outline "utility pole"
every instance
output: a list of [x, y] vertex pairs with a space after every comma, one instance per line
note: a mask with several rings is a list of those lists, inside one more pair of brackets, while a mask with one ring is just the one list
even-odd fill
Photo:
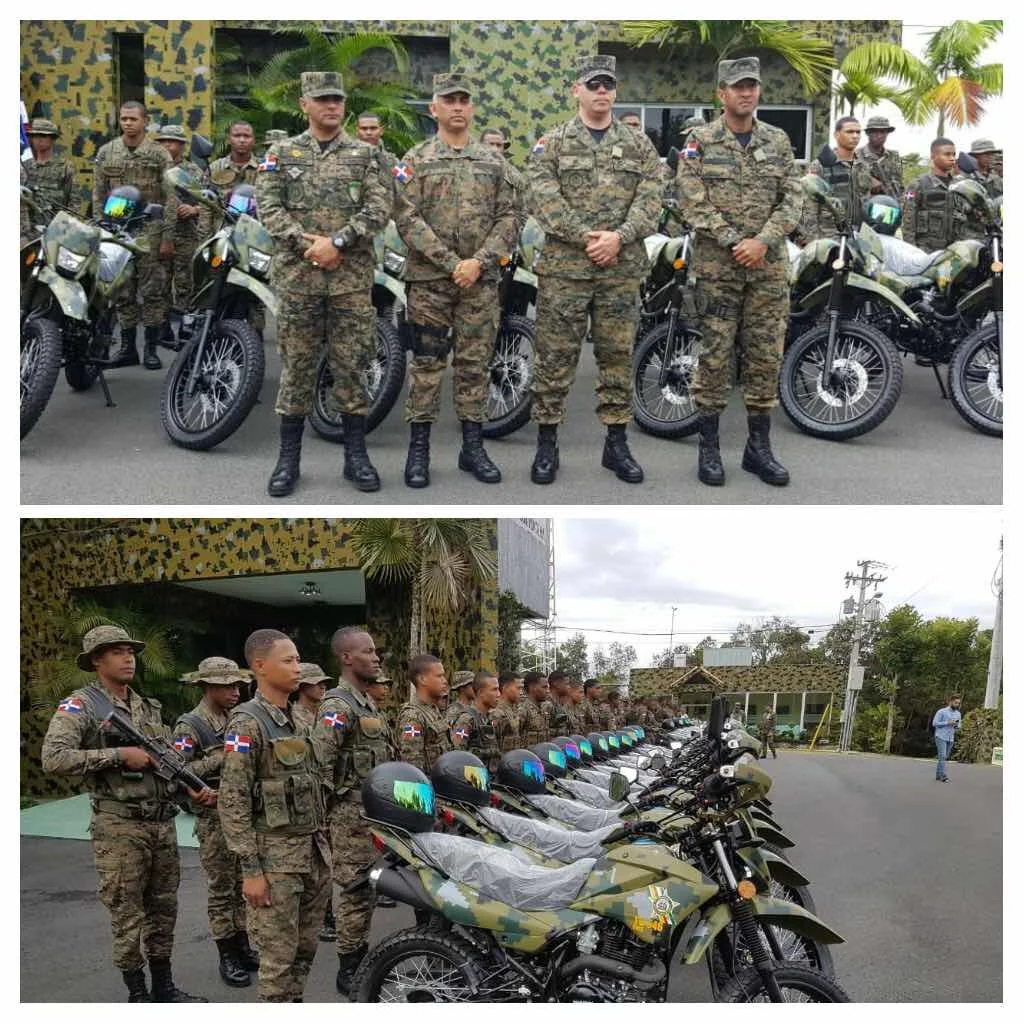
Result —
[[675, 614], [677, 610], [677, 606], [671, 606], [670, 638], [669, 647], [669, 657], [674, 667], [674, 622]]
[[840, 752], [848, 752], [851, 742], [857, 701], [863, 685], [863, 669], [859, 664], [861, 642], [863, 635], [865, 596], [868, 585], [878, 585], [888, 577], [870, 574], [873, 567], [885, 568], [884, 563], [870, 560], [857, 562], [861, 574], [846, 573], [844, 585], [859, 584], [859, 595], [856, 608], [848, 672], [847, 685], [840, 733], [839, 748]]
[[993, 577], [992, 586], [997, 598], [996, 613], [993, 629], [984, 708], [997, 708], [1002, 679], [1003, 633], [1002, 625], [1003, 614], [1003, 586], [1002, 557], [1003, 541], [1001, 537], [1000, 544], [1000, 560]]

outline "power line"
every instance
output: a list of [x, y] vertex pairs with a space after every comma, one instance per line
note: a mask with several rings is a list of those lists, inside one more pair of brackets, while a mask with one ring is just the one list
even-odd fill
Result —
[[[710, 628], [686, 630], [677, 629], [672, 632], [654, 632], [635, 630], [619, 630], [578, 625], [556, 625], [555, 629], [563, 631], [601, 633], [630, 636], [667, 637], [685, 635], [731, 634], [736, 630], [729, 628]], [[803, 631], [831, 628], [836, 623], [829, 623], [805, 625], [794, 624], [793, 628]], [[752, 632], [756, 633], [764, 630], [752, 628]]]

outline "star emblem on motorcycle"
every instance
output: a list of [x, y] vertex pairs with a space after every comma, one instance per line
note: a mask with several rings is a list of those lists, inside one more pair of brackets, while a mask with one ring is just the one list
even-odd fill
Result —
[[671, 919], [672, 913], [676, 908], [680, 906], [679, 902], [673, 899], [666, 889], [660, 886], [655, 885], [649, 887], [648, 891], [653, 913], [663, 918], [667, 918]]

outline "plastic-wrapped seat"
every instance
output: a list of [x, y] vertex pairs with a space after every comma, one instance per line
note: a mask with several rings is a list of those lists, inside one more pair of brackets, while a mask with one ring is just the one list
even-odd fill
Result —
[[595, 858], [584, 858], [562, 868], [551, 868], [525, 863], [512, 852], [468, 838], [427, 831], [413, 836], [413, 847], [418, 854], [441, 870], [448, 877], [490, 899], [496, 900], [523, 911], [562, 909], [574, 901], [588, 878], [595, 863]]
[[548, 794], [529, 794], [524, 796], [528, 802], [554, 819], [579, 830], [590, 831], [605, 827], [610, 824], [622, 825], [622, 821], [619, 810], [603, 809], [591, 806], [576, 800], [568, 799]]
[[938, 257], [942, 251], [928, 253], [901, 239], [892, 236], [878, 235], [883, 254], [885, 267], [902, 277], [913, 277], [921, 275]]
[[559, 781], [575, 798], [596, 808], [613, 810], [618, 813], [627, 808], [627, 803], [614, 801], [608, 794], [606, 786], [600, 786], [580, 780], [567, 778]]
[[572, 863], [582, 858], [598, 858], [606, 852], [600, 842], [621, 825], [619, 821], [591, 831], [568, 830], [534, 819], [490, 808], [480, 808], [480, 816], [507, 840], [564, 863]]

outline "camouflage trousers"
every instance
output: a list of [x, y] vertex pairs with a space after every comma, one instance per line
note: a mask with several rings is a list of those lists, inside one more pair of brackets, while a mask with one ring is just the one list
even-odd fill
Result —
[[330, 817], [330, 840], [332, 856], [332, 876], [335, 888], [333, 904], [337, 935], [337, 953], [343, 954], [353, 951], [363, 943], [368, 942], [373, 906], [369, 889], [365, 887], [356, 893], [347, 893], [343, 890], [353, 881], [360, 871], [374, 856], [367, 823], [360, 817], [362, 806], [358, 791], [354, 792], [354, 799], [343, 799], [333, 806]]
[[762, 758], [767, 757], [769, 747], [774, 758], [777, 756], [774, 740], [774, 732], [770, 733], [762, 733], [760, 737], [761, 743], [761, 747], [759, 755]]
[[242, 879], [238, 857], [228, 850], [217, 815], [207, 813], [196, 817], [195, 834], [199, 842], [200, 861], [207, 877], [208, 891], [207, 907], [212, 936], [215, 940], [228, 938], [246, 929], [245, 899], [242, 895]]
[[535, 348], [536, 356], [532, 388], [533, 400], [531, 418], [538, 424], [560, 424], [564, 418], [567, 397], [574, 380], [589, 317], [598, 374], [596, 411], [600, 421], [607, 425], [628, 423], [632, 414], [632, 353], [639, 309], [638, 280], [603, 278], [594, 281], [544, 277], [538, 294]]
[[367, 290], [345, 295], [317, 295], [289, 294], [281, 289], [277, 336], [281, 363], [281, 375], [275, 410], [280, 415], [303, 416], [311, 413], [318, 358], [322, 347], [326, 341], [329, 364], [334, 379], [333, 406], [344, 413], [364, 416], [369, 412], [365, 379], [376, 350], [375, 313]]
[[173, 820], [165, 822], [142, 821], [123, 818], [107, 812], [94, 811], [91, 826], [93, 851], [99, 882], [98, 897], [110, 913], [115, 967], [121, 971], [139, 969], [149, 958], [171, 958], [177, 911], [177, 893], [180, 869], [175, 826]]
[[142, 299], [142, 321], [145, 326], [152, 327], [159, 326], [168, 315], [165, 280], [169, 270], [167, 262], [159, 259], [160, 236], [158, 232], [150, 232], [145, 236], [150, 248], [149, 253], [135, 256], [135, 277], [119, 294], [116, 303], [119, 323], [123, 332], [134, 331], [139, 322], [138, 299]]
[[174, 257], [167, 265], [164, 282], [164, 297], [167, 305], [181, 311], [187, 311], [191, 303], [193, 288], [192, 259], [201, 239], [194, 221], [178, 224], [174, 237]]
[[724, 259], [707, 260], [701, 252], [700, 265], [702, 303], [707, 303], [700, 324], [703, 335], [698, 354], [698, 361], [691, 384], [691, 392], [697, 407], [712, 412], [725, 410], [732, 385], [732, 353], [735, 345], [742, 358], [744, 403], [750, 413], [766, 413], [777, 405], [778, 382], [788, 317], [789, 295], [782, 264], [776, 264], [767, 269], [745, 270], [737, 266], [727, 254]]
[[301, 997], [318, 947], [319, 935], [330, 890], [329, 868], [314, 842], [309, 873], [264, 872], [271, 889], [271, 906], [255, 907], [247, 904], [248, 932], [260, 955], [258, 979], [258, 1001], [285, 1002]]
[[[498, 300], [495, 282], [481, 280], [468, 289], [461, 289], [451, 279], [409, 284], [408, 289], [408, 316], [412, 324], [434, 328], [452, 328], [452, 363], [454, 379], [454, 404], [459, 420], [483, 423], [487, 418], [487, 399], [490, 375], [489, 369], [497, 327]], [[410, 384], [405, 410], [405, 422], [435, 422], [440, 415], [440, 390], [448, 358], [414, 354], [409, 370]], [[443, 339], [431, 334], [423, 334], [422, 342], [428, 345], [443, 344]]]

